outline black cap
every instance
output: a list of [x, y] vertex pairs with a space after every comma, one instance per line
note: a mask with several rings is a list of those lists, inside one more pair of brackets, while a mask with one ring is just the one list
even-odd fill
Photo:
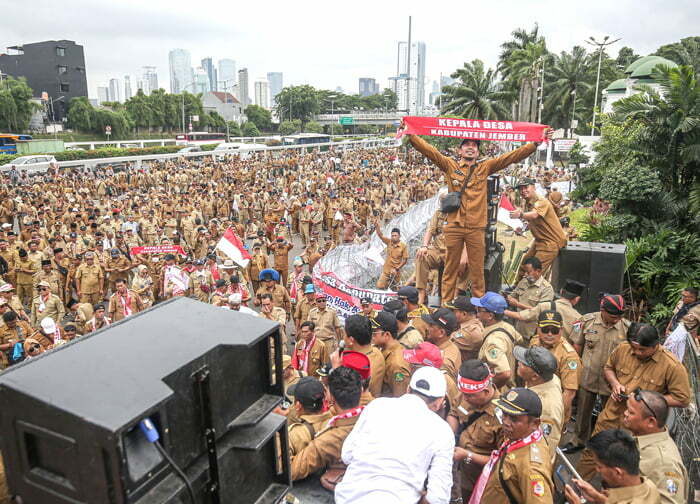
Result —
[[324, 386], [316, 379], [309, 376], [301, 378], [298, 382], [292, 385], [287, 389], [287, 393], [294, 396], [295, 400], [300, 402], [306, 409], [316, 410], [321, 407], [325, 394]]
[[52, 265], [51, 260], [42, 260], [41, 263], [42, 266], [47, 265]]
[[215, 285], [218, 289], [219, 288], [226, 286], [227, 283], [225, 279], [220, 279], [216, 281]]
[[520, 362], [531, 368], [546, 381], [551, 380], [558, 368], [558, 362], [552, 353], [544, 347], [538, 346], [527, 348], [516, 346], [513, 350], [514, 357]]
[[360, 301], [362, 306], [363, 305], [372, 304], [372, 299], [369, 297], [362, 297]]
[[398, 330], [396, 317], [391, 313], [384, 311], [377, 313], [375, 318], [370, 319], [373, 329], [382, 329], [382, 331], [386, 331], [391, 333], [392, 335], [396, 335]]
[[168, 261], [169, 260], [175, 260], [176, 258], [174, 254], [167, 254], [164, 256], [164, 260]]
[[520, 416], [527, 415], [539, 418], [542, 413], [542, 402], [538, 395], [530, 389], [522, 388], [513, 388], [499, 398], [491, 401], [506, 414], [516, 416]]
[[563, 287], [564, 291], [577, 296], [581, 296], [586, 288], [586, 285], [580, 282], [571, 279], [567, 279]]
[[459, 310], [471, 313], [476, 313], [476, 308], [470, 301], [469, 297], [465, 296], [458, 296], [453, 301], [446, 303], [446, 306], [454, 310]]
[[528, 177], [524, 177], [517, 182], [516, 187], [526, 186], [529, 185], [533, 185], [536, 183], [534, 179]]
[[449, 335], [459, 327], [459, 324], [452, 310], [445, 308], [439, 308], [431, 314], [422, 315], [421, 317], [423, 321], [431, 325], [436, 325], [446, 330]]
[[547, 310], [540, 313], [538, 317], [538, 327], [545, 327], [549, 326], [561, 328], [563, 324], [563, 317], [559, 312], [551, 310]]
[[405, 297], [409, 302], [413, 303], [417, 303], [419, 295], [418, 289], [412, 286], [404, 286], [398, 290], [397, 294], [399, 298]]

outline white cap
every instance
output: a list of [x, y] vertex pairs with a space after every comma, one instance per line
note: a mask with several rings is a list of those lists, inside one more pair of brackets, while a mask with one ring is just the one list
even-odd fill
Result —
[[0, 292], [8, 292], [12, 290], [13, 288], [12, 284], [8, 283], [4, 283], [6, 284], [0, 285]]
[[228, 301], [230, 304], [234, 304], [236, 305], [241, 304], [242, 300], [242, 295], [239, 293], [233, 293], [228, 297]]
[[439, 398], [445, 396], [447, 387], [445, 378], [443, 374], [439, 369], [429, 366], [424, 366], [415, 371], [412, 376], [409, 385], [412, 390], [431, 398]]
[[13, 225], [9, 223], [6, 223], [2, 224], [2, 227], [5, 228], [11, 228], [12, 226]]
[[52, 334], [56, 332], [56, 325], [53, 319], [49, 317], [46, 317], [42, 319], [40, 324], [42, 329], [45, 334]]

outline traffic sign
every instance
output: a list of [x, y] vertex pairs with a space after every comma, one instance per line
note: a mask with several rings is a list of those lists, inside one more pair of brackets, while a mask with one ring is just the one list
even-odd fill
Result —
[[557, 152], [570, 152], [573, 147], [577, 141], [576, 139], [558, 139], [554, 141], [554, 150]]
[[349, 116], [342, 116], [340, 117], [339, 118], [339, 124], [344, 126], [347, 125], [353, 125], [354, 121], [353, 117]]
[[107, 134], [111, 133], [111, 127], [112, 126], [108, 125], [106, 126], [105, 127], [105, 131]]

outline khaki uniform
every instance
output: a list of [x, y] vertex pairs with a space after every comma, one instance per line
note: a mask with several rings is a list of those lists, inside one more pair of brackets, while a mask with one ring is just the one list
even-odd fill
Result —
[[547, 441], [553, 461], [555, 456], [556, 448], [559, 444], [564, 422], [564, 408], [561, 383], [558, 377], [555, 375], [552, 380], [529, 388], [539, 396], [542, 404], [541, 427]]
[[207, 269], [193, 271], [190, 275], [190, 284], [192, 287], [195, 298], [202, 302], [207, 303], [209, 302], [209, 297], [213, 289], [214, 281], [211, 272]]
[[[326, 346], [321, 340], [317, 338], [308, 353], [307, 376], [317, 377], [316, 371], [322, 367], [326, 363], [330, 362], [330, 356]], [[304, 353], [305, 342], [303, 339], [299, 339], [296, 343], [294, 350], [295, 351], [301, 367], [301, 364]]]
[[262, 253], [253, 255], [249, 264], [251, 281], [252, 281], [254, 293], [257, 294], [261, 283], [259, 280], [259, 273], [268, 267], [268, 261], [267, 256]]
[[313, 440], [295, 456], [291, 458], [291, 475], [293, 482], [302, 479], [315, 472], [332, 464], [336, 463], [340, 460], [342, 447], [344, 440], [349, 434], [359, 417], [360, 416], [354, 416], [349, 418], [343, 418], [336, 420], [334, 424], [325, 428], [317, 433]]
[[656, 486], [661, 497], [661, 501], [665, 503], [685, 504], [688, 502], [689, 486], [688, 472], [683, 462], [677, 446], [666, 429], [661, 432], [643, 435], [636, 438], [640, 453], [640, 474]]
[[111, 257], [107, 260], [105, 266], [106, 268], [115, 270], [115, 271], [106, 272], [107, 290], [113, 293], [116, 289], [115, 283], [117, 279], [122, 278], [128, 281], [128, 274], [131, 267], [130, 261], [125, 257], [120, 255], [119, 257], [115, 259]]
[[80, 301], [95, 304], [101, 300], [100, 292], [103, 281], [103, 272], [99, 265], [95, 263], [88, 265], [87, 263], [83, 263], [77, 268], [75, 277], [80, 283], [80, 292], [81, 294]]
[[309, 312], [307, 319], [315, 323], [315, 336], [325, 344], [330, 355], [335, 349], [337, 344], [337, 329], [342, 327], [335, 310], [327, 307], [322, 311], [317, 307], [313, 307]]
[[[547, 273], [553, 262], [559, 253], [559, 250], [566, 246], [567, 239], [555, 210], [550, 201], [536, 194], [533, 199], [526, 202], [523, 209], [524, 212], [536, 211], [538, 215], [536, 219], [528, 221], [529, 228], [535, 240], [523, 258], [524, 260], [531, 256], [535, 256], [541, 261], [543, 269], [543, 273]], [[519, 274], [519, 278], [523, 276], [524, 270], [522, 265]]]
[[[542, 276], [533, 283], [531, 285], [526, 278], [521, 279], [514, 290], [512, 296], [520, 302], [525, 304], [533, 308], [544, 302], [551, 302], [554, 298], [554, 292], [550, 283]], [[516, 329], [524, 338], [527, 342], [536, 333], [537, 319], [530, 321], [524, 321], [518, 320], [515, 325]]]
[[422, 334], [416, 329], [413, 326], [409, 325], [402, 331], [397, 334], [397, 338], [402, 346], [407, 349], [412, 349], [424, 341]]
[[579, 444], [584, 444], [590, 436], [592, 414], [597, 394], [601, 396], [604, 405], [611, 393], [610, 387], [604, 377], [603, 368], [608, 358], [616, 347], [626, 340], [626, 334], [629, 323], [625, 318], [608, 328], [603, 322], [599, 311], [583, 315], [580, 323], [576, 325], [572, 334], [573, 343], [582, 347], [581, 357], [583, 369], [577, 400], [577, 411], [576, 434]]
[[637, 504], [659, 504], [662, 502], [658, 491], [652, 482], [646, 478], [642, 476], [642, 484], [629, 487], [612, 488], [608, 489], [607, 502], [612, 503]]
[[431, 270], [436, 270], [444, 266], [445, 250], [445, 244], [442, 229], [445, 222], [446, 215], [438, 210], [433, 216], [428, 226], [431, 233], [431, 242], [423, 256], [415, 261], [415, 270], [416, 288], [421, 289], [426, 289]]
[[[690, 332], [696, 331], [700, 325], [700, 302], [696, 302], [694, 306], [690, 308], [686, 314], [681, 320], [687, 331]], [[675, 316], [678, 312], [683, 306], [683, 302], [682, 300], [677, 303], [674, 309], [673, 315]]]
[[283, 353], [287, 353], [287, 345], [286, 322], [287, 316], [285, 311], [281, 308], [273, 306], [270, 313], [260, 312], [260, 316], [279, 323], [280, 325], [279, 331], [281, 336]]
[[441, 369], [445, 370], [456, 382], [457, 379], [457, 375], [462, 362], [460, 350], [452, 341], [448, 339], [438, 346], [443, 356], [443, 363]]
[[430, 314], [430, 310], [424, 305], [419, 305], [418, 307], [408, 312], [407, 317], [410, 324], [419, 331], [424, 339], [428, 338], [427, 337], [428, 327], [427, 323], [423, 321], [422, 316]]
[[43, 308], [42, 305], [42, 300], [40, 296], [35, 297], [32, 302], [31, 311], [31, 322], [36, 328], [40, 324], [41, 320], [46, 317], [53, 319], [56, 324], [60, 324], [65, 314], [65, 310], [62, 300], [56, 295], [51, 293], [43, 303]]
[[484, 327], [480, 320], [473, 318], [461, 324], [459, 330], [452, 334], [452, 340], [460, 351], [463, 362], [467, 360], [477, 358], [483, 339]]
[[568, 300], [561, 298], [554, 300], [554, 307], [551, 301], [542, 302], [530, 309], [522, 310], [517, 313], [528, 322], [534, 322], [536, 330], [537, 319], [542, 312], [553, 309], [562, 315], [562, 334], [567, 341], [571, 344], [572, 340], [571, 335], [576, 324], [580, 321], [582, 316], [571, 304]]
[[275, 242], [270, 247], [273, 252], [274, 260], [274, 268], [279, 273], [281, 282], [284, 282], [287, 277], [289, 258], [289, 252], [294, 246], [290, 243], [279, 243]]
[[272, 294], [272, 302], [274, 306], [282, 309], [286, 312], [289, 312], [291, 308], [291, 302], [287, 290], [281, 285], [277, 283], [273, 283], [271, 288], [265, 284], [261, 285], [255, 293], [259, 297], [265, 294]]
[[510, 502], [501, 484], [501, 478], [517, 503], [524, 504], [553, 503], [552, 457], [545, 438], [541, 438], [540, 440], [527, 446], [517, 449], [508, 454], [504, 454], [494, 467], [484, 490], [481, 501], [485, 504]]
[[459, 191], [470, 171], [474, 172], [462, 196], [460, 208], [455, 212], [447, 215], [447, 224], [443, 228], [446, 249], [445, 264], [442, 282], [442, 301], [451, 301], [455, 296], [459, 264], [465, 243], [469, 259], [468, 274], [473, 296], [482, 297], [485, 292], [484, 265], [485, 249], [484, 231], [487, 225], [487, 179], [491, 175], [530, 156], [536, 149], [536, 143], [529, 143], [520, 148], [493, 159], [484, 160], [471, 165], [464, 160], [456, 161], [442, 154], [434, 147], [418, 136], [409, 134], [409, 140], [414, 147], [439, 167], [444, 174], [450, 191]]
[[[23, 304], [29, 304], [29, 302], [32, 298], [34, 293], [33, 290], [33, 277], [39, 269], [31, 260], [16, 257], [15, 263], [15, 267], [24, 271], [16, 272], [17, 286], [17, 295]], [[26, 273], [25, 271], [31, 271], [31, 273]]]
[[404, 347], [396, 340], [391, 340], [387, 346], [381, 351], [385, 361], [385, 370], [382, 391], [382, 397], [398, 397], [406, 393], [408, 384], [410, 379], [411, 372], [409, 363], [404, 359], [403, 354]]
[[330, 411], [314, 414], [308, 414], [300, 416], [297, 420], [288, 425], [289, 456], [293, 458], [298, 454], [313, 440], [316, 433], [324, 429], [331, 417]]
[[315, 307], [315, 303], [313, 301], [309, 301], [306, 296], [302, 296], [296, 304], [294, 312], [294, 319], [297, 326], [304, 322], [308, 320], [308, 316], [311, 309]]
[[[121, 295], [117, 292], [116, 292], [110, 296], [108, 308], [107, 310], [110, 318], [113, 322], [124, 319], [126, 317]], [[133, 291], [128, 290], [128, 297], [130, 297], [129, 307], [131, 308], [132, 315], [141, 311], [144, 309], [140, 296]]]
[[[552, 348], [547, 348], [554, 356], [557, 360], [558, 364], [558, 369], [556, 373], [561, 382], [562, 390], [578, 390], [580, 385], [583, 371], [583, 367], [580, 357], [571, 344], [562, 339]], [[540, 343], [539, 337], [534, 336], [530, 341], [530, 346], [545, 346]]]
[[516, 366], [513, 351], [515, 344], [522, 341], [520, 334], [508, 323], [501, 321], [484, 328], [484, 339], [477, 358], [487, 363], [494, 374], [510, 371], [511, 377], [504, 387], [505, 389], [512, 388], [515, 384], [515, 376]]
[[387, 246], [386, 253], [386, 257], [381, 275], [376, 285], [378, 289], [386, 289], [394, 281], [398, 281], [400, 273], [396, 275], [391, 271], [394, 269], [400, 269], [401, 264], [408, 260], [408, 247], [404, 242], [392, 243], [390, 239], [382, 236], [382, 240]]
[[94, 313], [92, 304], [88, 303], [78, 303], [77, 308], [75, 314], [74, 323], [81, 334], [87, 332], [86, 327], [87, 321], [94, 317]]
[[385, 360], [380, 350], [375, 347], [370, 345], [365, 350], [359, 350], [367, 355], [370, 361], [370, 368], [371, 372], [370, 381], [368, 389], [374, 399], [375, 398], [380, 397], [384, 381], [384, 377], [386, 372], [386, 367]]
[[35, 290], [41, 281], [49, 282], [51, 293], [61, 297], [63, 296], [63, 281], [61, 275], [55, 271], [51, 271], [47, 273], [41, 270], [34, 275], [33, 280], [33, 286]]

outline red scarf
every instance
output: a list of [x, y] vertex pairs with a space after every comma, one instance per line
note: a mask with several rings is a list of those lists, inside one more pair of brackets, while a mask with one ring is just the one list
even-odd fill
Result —
[[298, 284], [300, 279], [304, 277], [304, 273], [305, 272], [301, 271], [293, 277], [293, 278], [290, 289], [290, 296], [294, 303], [297, 299]]
[[133, 312], [130, 305], [131, 305], [131, 301], [132, 299], [129, 293], [128, 289], [127, 288], [126, 296], [119, 295], [123, 309], [124, 315], [125, 317], [130, 316]]
[[538, 429], [526, 437], [516, 441], [511, 442], [507, 441], [503, 443], [499, 449], [492, 451], [490, 459], [483, 469], [475, 487], [472, 493], [468, 504], [479, 504], [485, 488], [491, 473], [501, 457], [516, 450], [534, 443], [542, 439], [543, 435], [542, 431]]
[[311, 340], [307, 343], [304, 346], [301, 350], [302, 352], [302, 356], [300, 360], [298, 355], [299, 351], [296, 349], [292, 357], [292, 364], [293, 368], [298, 370], [301, 364], [302, 370], [308, 375], [309, 352], [313, 347], [316, 341], [315, 333]]
[[333, 426], [337, 420], [341, 419], [350, 418], [357, 416], [361, 414], [365, 407], [366, 406], [359, 406], [342, 414], [334, 416], [328, 421], [327, 427]]
[[220, 279], [220, 277], [217, 265], [216, 264], [212, 264], [214, 265], [210, 266], [210, 271], [212, 275], [212, 276], [215, 281]]

